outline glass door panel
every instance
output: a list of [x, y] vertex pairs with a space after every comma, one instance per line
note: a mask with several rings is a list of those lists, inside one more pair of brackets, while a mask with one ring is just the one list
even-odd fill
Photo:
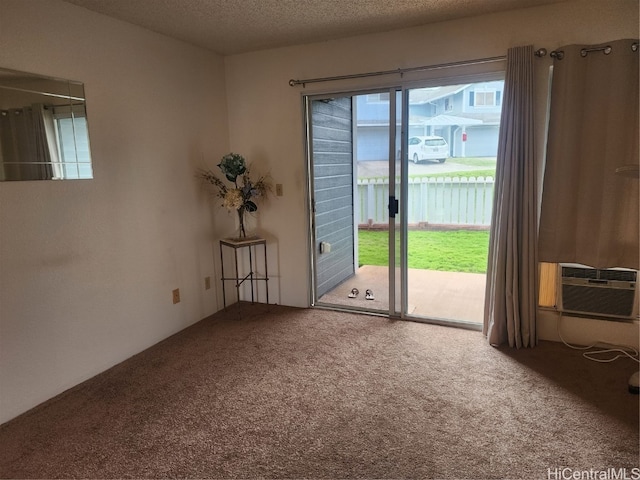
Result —
[[389, 183], [390, 171], [389, 152], [393, 151], [390, 145], [390, 128], [391, 106], [389, 90], [373, 93], [326, 98], [314, 97], [307, 99], [308, 144], [311, 178], [311, 188], [314, 288], [314, 304], [358, 310], [388, 313], [394, 302], [390, 302], [389, 263], [389, 197], [394, 185]]
[[490, 228], [503, 80], [407, 89], [407, 132], [404, 157], [407, 172], [403, 196], [406, 200], [406, 272], [407, 316], [481, 325], [483, 318], [489, 233]]

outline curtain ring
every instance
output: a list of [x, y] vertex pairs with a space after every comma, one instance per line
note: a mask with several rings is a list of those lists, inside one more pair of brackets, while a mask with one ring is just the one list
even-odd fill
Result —
[[587, 56], [589, 52], [602, 51], [605, 55], [609, 55], [612, 51], [612, 47], [610, 46], [605, 46], [607, 47], [597, 48], [585, 48], [581, 49], [580, 54], [583, 58]]
[[635, 43], [632, 43], [631, 47], [632, 51], [637, 52], [635, 51], [639, 51], [638, 50], [639, 43], [638, 42], [633, 42]]
[[551, 57], [560, 60], [562, 60], [564, 56], [564, 51], [552, 51], [550, 54]]
[[548, 51], [544, 48], [540, 48], [534, 52], [534, 55], [541, 58], [542, 57], [546, 56], [547, 52]]

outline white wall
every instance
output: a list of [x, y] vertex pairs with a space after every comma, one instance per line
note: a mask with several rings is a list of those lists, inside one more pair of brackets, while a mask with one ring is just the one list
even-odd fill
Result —
[[[0, 184], [0, 423], [115, 364], [218, 310], [215, 289], [204, 290], [204, 277], [210, 275], [215, 282], [210, 199], [194, 176], [197, 166], [212, 165], [228, 150], [223, 60], [217, 55], [56, 0], [0, 0], [0, 67], [84, 81], [95, 179], [83, 181], [6, 182]], [[173, 306], [171, 291], [180, 287], [182, 302]]]
[[[277, 237], [278, 256], [272, 260], [276, 265], [281, 303], [303, 307], [309, 304], [309, 254], [307, 232], [306, 183], [302, 94], [332, 91], [346, 91], [368, 85], [395, 85], [400, 79], [396, 76], [293, 87], [288, 86], [288, 80], [349, 74], [435, 64], [504, 55], [509, 47], [530, 44], [550, 50], [571, 43], [592, 44], [620, 38], [635, 38], [638, 34], [638, 2], [634, 0], [621, 0], [613, 2], [590, 0], [513, 11], [397, 31], [225, 57], [231, 147], [268, 164], [277, 181], [284, 184], [284, 197], [260, 216], [261, 227], [270, 231]], [[549, 68], [551, 58], [537, 59], [536, 85], [538, 126], [536, 133], [539, 159], [543, 150], [544, 126]], [[405, 80], [415, 80], [475, 71], [474, 67], [418, 74], [405, 75]], [[621, 330], [620, 339], [630, 343], [637, 343], [637, 339], [630, 339], [627, 327]], [[549, 324], [540, 329], [542, 338], [554, 330]], [[605, 322], [606, 328], [616, 329], [615, 323]], [[589, 330], [591, 325], [575, 327]], [[637, 324], [630, 335], [637, 331]]]

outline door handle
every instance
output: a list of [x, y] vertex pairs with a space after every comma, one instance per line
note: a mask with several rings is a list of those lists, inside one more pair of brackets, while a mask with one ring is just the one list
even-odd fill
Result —
[[398, 199], [395, 198], [395, 196], [389, 196], [389, 202], [388, 207], [389, 213], [389, 217], [394, 218], [399, 211], [399, 206]]

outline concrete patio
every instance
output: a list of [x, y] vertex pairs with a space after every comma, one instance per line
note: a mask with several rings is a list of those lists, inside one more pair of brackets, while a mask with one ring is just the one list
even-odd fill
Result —
[[[455, 320], [482, 324], [483, 320], [486, 275], [482, 274], [413, 269], [408, 270], [408, 315], [422, 318]], [[379, 310], [387, 313], [389, 308], [388, 268], [383, 266], [372, 266], [366, 265], [359, 268], [355, 275], [318, 299], [322, 304]], [[375, 300], [365, 300], [365, 292], [368, 288], [374, 292]], [[360, 291], [356, 298], [348, 298], [348, 294], [354, 287]]]

